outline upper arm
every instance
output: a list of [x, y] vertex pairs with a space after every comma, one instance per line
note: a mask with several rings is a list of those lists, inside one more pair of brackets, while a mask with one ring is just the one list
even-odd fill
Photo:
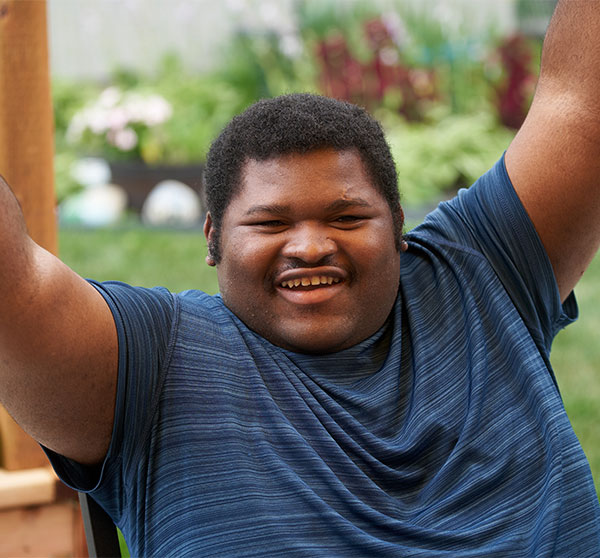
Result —
[[2, 401], [19, 424], [38, 441], [56, 452], [83, 463], [93, 463], [102, 459], [108, 449], [113, 422], [118, 363], [117, 334], [111, 311], [95, 288], [46, 251], [29, 241], [29, 255], [13, 286], [3, 302], [3, 317], [0, 321], [0, 376], [4, 376]]
[[593, 123], [578, 124], [565, 117], [555, 116], [551, 102], [546, 106], [533, 106], [527, 121], [509, 148], [506, 155], [506, 167], [511, 180], [543, 243], [553, 267], [562, 301], [566, 298], [580, 278], [596, 252], [600, 243], [600, 145], [584, 130]]
[[542, 69], [534, 101], [524, 124], [507, 151], [506, 165], [509, 176], [544, 245], [553, 267], [562, 300], [566, 299], [595, 254], [600, 243], [600, 95], [600, 39], [600, 2], [563, 2], [558, 8], [547, 36], [542, 57]]

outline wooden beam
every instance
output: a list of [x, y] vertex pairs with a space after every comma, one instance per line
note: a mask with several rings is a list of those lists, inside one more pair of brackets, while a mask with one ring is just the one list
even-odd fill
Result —
[[83, 528], [78, 504], [72, 499], [51, 504], [0, 510], [0, 557], [50, 557], [66, 556], [83, 557], [88, 556], [83, 532]]
[[[20, 0], [0, 0], [0, 172], [12, 187], [22, 207], [29, 232], [36, 242], [55, 254], [57, 250], [55, 203], [53, 180], [53, 125], [48, 58], [46, 8], [45, 0], [24, 1]], [[0, 433], [2, 437], [3, 466], [8, 469], [19, 469], [39, 466], [47, 461], [36, 443], [26, 436], [8, 416], [4, 409], [0, 407]]]
[[50, 466], [30, 469], [19, 471], [7, 471], [0, 468], [0, 509], [14, 508], [51, 503], [56, 500], [57, 484], [58, 481]]
[[30, 234], [36, 242], [53, 253], [57, 252], [54, 183], [53, 178], [53, 125], [48, 56], [45, 1], [0, 0], [0, 170], [13, 189], [21, 204]]

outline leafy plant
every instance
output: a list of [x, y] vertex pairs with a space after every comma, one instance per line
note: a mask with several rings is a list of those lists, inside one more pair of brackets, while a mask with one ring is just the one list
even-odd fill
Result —
[[385, 113], [381, 116], [395, 161], [399, 177], [399, 186], [404, 204], [416, 206], [429, 204], [444, 197], [448, 197], [459, 188], [469, 186], [482, 174], [489, 169], [507, 147], [514, 133], [499, 125], [493, 112], [489, 109], [470, 114], [452, 114], [447, 106], [438, 106], [431, 109], [423, 122], [408, 122], [390, 112]]
[[98, 85], [91, 83], [61, 79], [52, 79], [52, 90], [53, 110], [55, 133], [55, 143], [57, 150], [63, 150], [69, 148], [66, 139], [66, 134], [69, 124], [75, 113], [98, 94]]
[[490, 57], [488, 68], [488, 73], [495, 78], [492, 81], [495, 97], [495, 102], [501, 122], [506, 126], [517, 130], [524, 121], [530, 104], [532, 100], [537, 79], [537, 69], [539, 65], [539, 54], [541, 50], [541, 45], [527, 39], [522, 34], [515, 34], [501, 40]]
[[54, 161], [55, 192], [58, 204], [68, 197], [81, 191], [83, 187], [76, 181], [71, 172], [72, 167], [76, 160], [76, 156], [71, 152], [67, 150], [60, 150], [55, 154]]
[[[400, 173], [400, 183], [406, 203], [427, 203], [458, 187], [470, 184], [496, 160], [512, 138], [512, 133], [498, 124], [496, 104], [502, 104], [503, 69], [501, 56], [488, 57], [498, 39], [491, 23], [473, 34], [468, 13], [439, 14], [444, 5], [428, 0], [418, 3], [390, 2], [391, 10], [382, 13], [368, 2], [339, 3], [329, 0], [293, 3], [294, 10], [280, 20], [272, 15], [282, 11], [279, 3], [266, 0], [259, 2], [238, 2], [239, 11], [234, 24], [237, 30], [212, 71], [201, 74], [190, 74], [175, 55], [166, 55], [155, 74], [148, 76], [122, 68], [113, 74], [109, 88], [97, 86], [75, 87], [55, 85], [55, 117], [57, 124], [57, 148], [64, 150], [66, 135], [78, 140], [67, 149], [85, 154], [100, 153], [109, 159], [138, 158], [150, 164], [203, 162], [211, 142], [230, 119], [256, 100], [294, 91], [320, 92], [364, 105], [383, 122], [389, 136]], [[162, 98], [162, 119], [123, 119], [127, 105]], [[77, 122], [77, 109], [91, 114], [109, 97], [121, 120], [105, 111], [96, 128]], [[114, 124], [123, 123], [122, 132], [115, 131]], [[524, 69], [518, 58], [513, 68]]]
[[230, 119], [236, 114], [245, 108], [245, 99], [243, 93], [215, 72], [200, 75], [187, 73], [176, 56], [167, 54], [163, 59], [157, 75], [153, 82], [154, 89], [168, 100], [174, 109], [170, 119], [162, 126], [160, 138], [156, 137], [154, 142], [149, 145], [143, 160], [152, 163], [166, 163], [177, 164], [202, 162], [205, 158], [211, 142]]

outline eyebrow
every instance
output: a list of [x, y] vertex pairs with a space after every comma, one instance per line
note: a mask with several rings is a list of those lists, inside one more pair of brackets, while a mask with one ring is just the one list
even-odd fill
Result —
[[360, 207], [371, 207], [371, 204], [365, 200], [361, 198], [351, 198], [349, 199], [340, 199], [335, 201], [328, 205], [325, 209], [332, 212], [344, 210], [349, 208]]
[[[245, 213], [246, 217], [258, 214], [266, 214], [280, 215], [288, 213], [291, 209], [291, 206], [287, 205], [273, 204], [262, 204], [251, 206]], [[349, 199], [339, 199], [326, 206], [324, 209], [331, 212], [340, 211], [350, 208], [357, 207], [371, 207], [371, 204], [362, 198], [351, 198]]]
[[264, 204], [266, 205], [255, 205], [250, 207], [245, 213], [246, 216], [251, 216], [256, 214], [265, 213], [279, 215], [287, 213], [291, 208], [287, 205], [272, 204], [272, 205]]

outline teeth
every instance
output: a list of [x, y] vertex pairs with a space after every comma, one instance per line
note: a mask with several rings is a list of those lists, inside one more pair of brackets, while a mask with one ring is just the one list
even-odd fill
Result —
[[305, 277], [293, 279], [281, 282], [281, 286], [291, 288], [302, 286], [308, 286], [329, 285], [340, 282], [340, 278], [335, 278], [328, 276], [311, 276], [309, 277]]

